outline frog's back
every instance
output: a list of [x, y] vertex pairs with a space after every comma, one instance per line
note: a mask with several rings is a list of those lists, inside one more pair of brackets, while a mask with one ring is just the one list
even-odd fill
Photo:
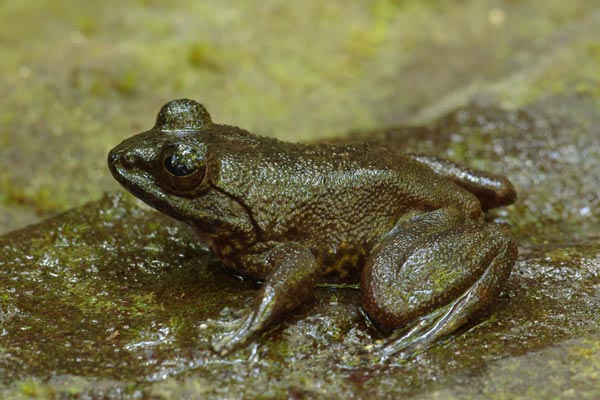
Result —
[[[360, 143], [345, 145], [307, 144], [295, 144], [243, 133], [243, 140], [235, 139], [221, 161], [221, 181], [223, 190], [244, 201], [252, 213], [265, 241], [297, 242], [309, 247], [320, 259], [334, 261], [347, 258], [349, 264], [355, 263], [390, 231], [402, 215], [411, 212], [421, 212], [441, 207], [456, 190], [456, 186], [438, 176], [429, 168], [394, 150], [377, 143]], [[469, 199], [473, 196], [459, 188]], [[463, 201], [458, 195], [454, 201]]]

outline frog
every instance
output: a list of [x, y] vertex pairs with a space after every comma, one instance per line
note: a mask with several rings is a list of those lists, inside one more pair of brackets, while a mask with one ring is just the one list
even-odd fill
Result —
[[205, 107], [194, 100], [178, 99], [165, 104], [160, 110], [151, 129], [128, 138], [108, 152], [108, 165], [113, 177], [128, 191], [152, 207], [191, 226], [197, 237], [221, 263], [237, 274], [257, 280], [260, 285], [253, 303], [232, 321], [223, 321], [221, 335], [213, 335], [212, 348], [223, 357], [248, 345], [258, 336], [303, 304], [308, 304], [319, 282], [346, 279], [357, 282], [361, 307], [368, 321], [387, 336], [366, 347], [382, 360], [395, 356], [405, 358], [427, 349], [467, 324], [486, 315], [503, 290], [518, 256], [517, 245], [506, 225], [486, 219], [486, 211], [513, 203], [517, 193], [508, 178], [433, 156], [403, 152], [376, 142], [359, 142], [340, 144], [285, 142], [272, 137], [260, 136], [238, 127], [215, 123]]

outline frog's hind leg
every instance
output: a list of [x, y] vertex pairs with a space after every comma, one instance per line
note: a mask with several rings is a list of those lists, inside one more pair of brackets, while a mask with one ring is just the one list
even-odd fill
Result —
[[362, 303], [366, 312], [379, 326], [397, 330], [380, 345], [374, 347], [374, 351], [382, 360], [400, 352], [405, 357], [420, 351], [457, 329], [473, 318], [482, 314], [495, 299], [509, 275], [517, 255], [516, 244], [500, 225], [493, 224], [465, 223], [451, 210], [437, 210], [399, 224], [389, 236], [377, 247], [365, 266], [361, 282]]
[[511, 204], [516, 200], [516, 192], [511, 182], [505, 177], [473, 169], [463, 165], [447, 160], [427, 155], [415, 154], [408, 154], [408, 156], [421, 163], [426, 165], [436, 173], [446, 178], [475, 195], [479, 200], [484, 211], [485, 210]]

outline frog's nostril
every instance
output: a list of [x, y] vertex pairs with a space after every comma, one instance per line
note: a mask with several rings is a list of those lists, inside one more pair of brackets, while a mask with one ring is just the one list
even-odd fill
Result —
[[108, 161], [109, 165], [115, 165], [116, 162], [118, 162], [119, 156], [114, 150], [111, 150], [108, 155]]
[[134, 164], [135, 160], [135, 158], [130, 154], [128, 153], [123, 155], [122, 159], [124, 166], [131, 166]]
[[108, 159], [108, 163], [113, 167], [121, 166], [127, 168], [132, 167], [135, 162], [135, 157], [129, 153], [126, 153], [122, 151], [115, 151], [113, 150], [109, 152]]

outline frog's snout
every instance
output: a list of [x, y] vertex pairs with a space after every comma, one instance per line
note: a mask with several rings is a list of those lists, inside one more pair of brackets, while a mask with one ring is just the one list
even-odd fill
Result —
[[109, 169], [112, 171], [113, 167], [114, 169], [115, 164], [119, 162], [120, 156], [117, 151], [114, 150], [116, 149], [113, 149], [109, 151], [107, 161]]
[[124, 151], [118, 146], [109, 151], [107, 160], [108, 166], [113, 176], [117, 179], [120, 174], [121, 176], [124, 171], [131, 169], [134, 165], [135, 160], [133, 156], [126, 151]]
[[120, 145], [108, 152], [108, 166], [111, 168], [116, 167], [131, 168], [135, 165], [137, 157], [130, 150], [123, 146]]

